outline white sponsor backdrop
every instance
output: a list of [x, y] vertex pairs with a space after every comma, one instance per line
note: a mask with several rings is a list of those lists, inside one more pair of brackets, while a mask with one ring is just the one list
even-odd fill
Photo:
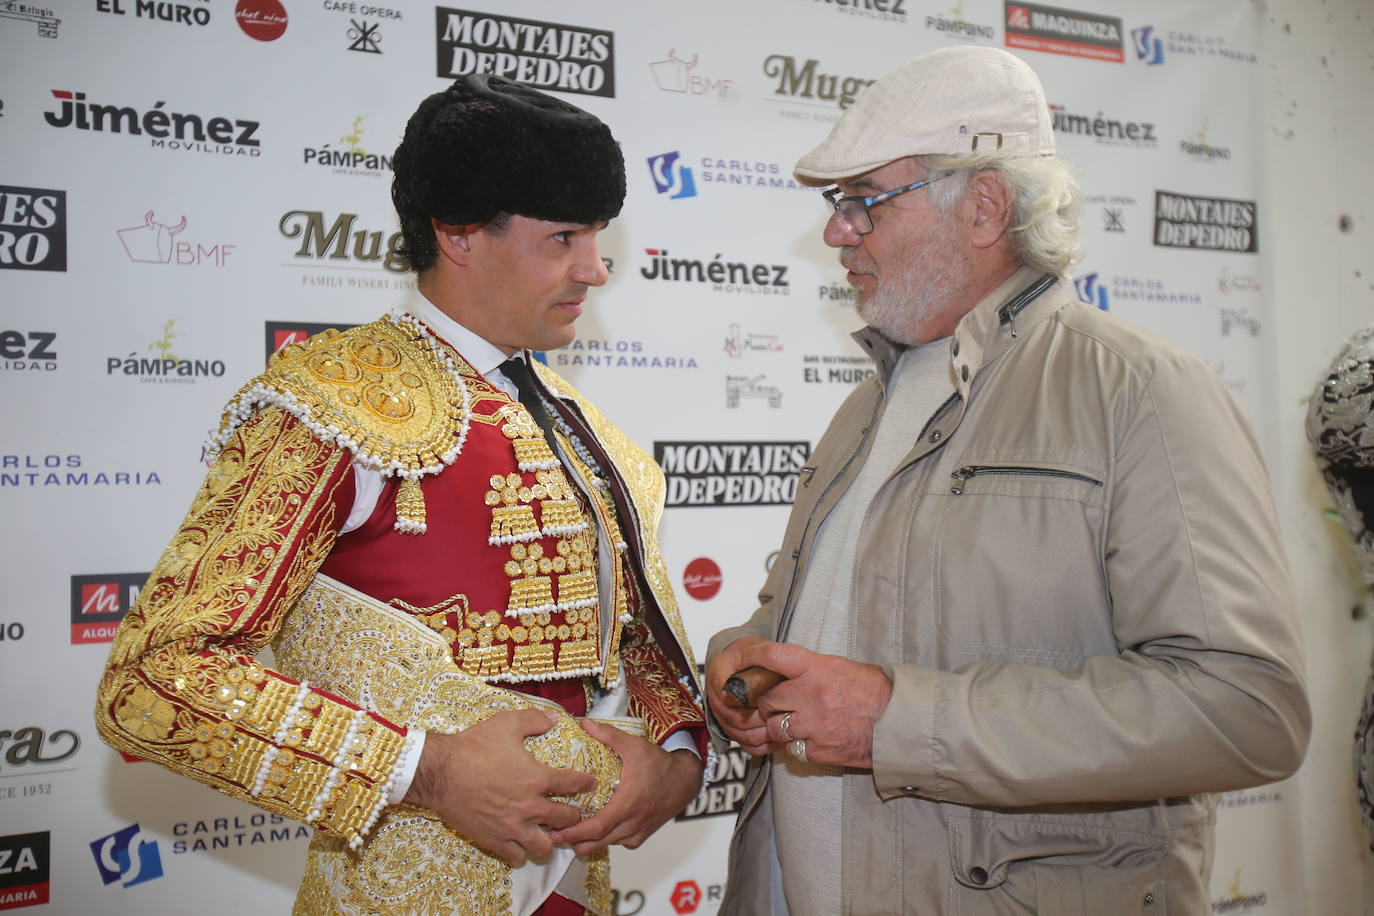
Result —
[[[203, 471], [201, 444], [226, 398], [264, 363], [267, 343], [311, 324], [363, 323], [414, 295], [410, 275], [392, 270], [388, 158], [415, 103], [447, 83], [436, 70], [477, 56], [438, 41], [467, 20], [472, 44], [502, 39], [480, 21], [494, 15], [568, 27], [559, 74], [615, 95], [565, 95], [611, 123], [625, 151], [630, 191], [623, 214], [603, 236], [612, 281], [594, 296], [575, 345], [548, 360], [641, 443], [815, 443], [829, 414], [867, 369], [846, 334], [859, 325], [832, 253], [819, 241], [824, 215], [816, 193], [790, 182], [790, 164], [822, 137], [855, 92], [915, 54], [962, 41], [1005, 46], [1010, 7], [988, 0], [933, 4], [906, 0], [700, 0], [692, 4], [494, 0], [450, 10], [392, 0], [393, 8], [333, 0], [220, 0], [51, 0], [41, 5], [0, 2], [1, 270], [5, 288], [0, 326], [0, 510], [6, 526], [0, 644], [0, 856], [49, 868], [0, 869], [0, 910], [49, 897], [54, 913], [109, 913], [286, 911], [302, 864], [306, 830], [105, 748], [94, 735], [90, 710], [111, 627], [178, 523]], [[1264, 253], [1272, 223], [1261, 190], [1260, 12], [1253, 3], [1162, 0], [1135, 14], [1105, 0], [1074, 0], [1077, 10], [1116, 22], [1121, 61], [1016, 47], [1041, 75], [1060, 127], [1060, 151], [1078, 167], [1086, 195], [1080, 295], [1203, 356], [1252, 412], [1264, 442], [1273, 442], [1269, 284], [1259, 254], [1155, 245], [1157, 193], [1173, 216], [1216, 212], [1249, 230]], [[617, 853], [614, 878], [620, 914], [713, 913], [723, 880], [737, 757], [691, 811], [639, 851]], [[661, 536], [674, 576], [701, 557], [720, 568], [720, 588], [712, 598], [680, 597], [694, 644], [748, 613], [787, 514], [783, 505], [696, 505], [668, 509]], [[1301, 912], [1295, 795], [1283, 785], [1222, 797], [1213, 890], [1225, 912]], [[750, 500], [768, 459], [791, 471], [781, 450], [742, 448], [715, 483], [678, 484], [685, 499]], [[520, 66], [520, 49], [490, 60]]]

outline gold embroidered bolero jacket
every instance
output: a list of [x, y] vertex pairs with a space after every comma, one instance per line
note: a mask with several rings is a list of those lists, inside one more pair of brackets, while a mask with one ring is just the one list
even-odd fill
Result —
[[[411, 316], [396, 315], [341, 333], [331, 332], [287, 350], [229, 404], [218, 438], [219, 453], [187, 515], [117, 633], [99, 691], [95, 722], [103, 739], [120, 750], [161, 764], [263, 808], [309, 823], [326, 836], [357, 848], [381, 815], [410, 725], [399, 704], [360, 694], [346, 678], [314, 684], [299, 672], [265, 667], [254, 655], [281, 636], [280, 656], [289, 659], [301, 633], [288, 625], [305, 597], [316, 612], [334, 593], [311, 587], [332, 551], [352, 499], [354, 466], [370, 467], [404, 481], [391, 491], [397, 530], [425, 539], [423, 488], [412, 485], [462, 465], [459, 456], [485, 383], [459, 356]], [[649, 685], [638, 715], [648, 720], [648, 737], [658, 741], [674, 728], [701, 723], [694, 662], [658, 548], [656, 530], [663, 503], [663, 476], [656, 465], [567, 383], [541, 366], [539, 379], [605, 465], [628, 560], [625, 573], [651, 612], [625, 623], [624, 674], [631, 687]], [[569, 718], [537, 755], [553, 765], [573, 765], [573, 749], [586, 765], [586, 749], [568, 736], [581, 731]], [[512, 691], [476, 682], [499, 701], [457, 716], [460, 729], [511, 705]], [[415, 615], [401, 623], [422, 636], [408, 648], [434, 660], [436, 631]], [[500, 416], [512, 427], [533, 426], [523, 408], [507, 399]], [[463, 676], [462, 668], [439, 652], [439, 662]]]

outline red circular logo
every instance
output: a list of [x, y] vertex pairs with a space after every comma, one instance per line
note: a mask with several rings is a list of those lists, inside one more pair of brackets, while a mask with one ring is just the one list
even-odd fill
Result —
[[670, 897], [670, 901], [676, 913], [681, 914], [688, 914], [695, 913], [702, 901], [702, 893], [699, 885], [693, 880], [685, 880], [677, 883]]
[[278, 0], [238, 0], [235, 6], [235, 20], [243, 32], [252, 38], [261, 41], [270, 41], [278, 39], [287, 30], [288, 20], [286, 9]]
[[714, 597], [720, 590], [722, 583], [722, 575], [719, 566], [711, 559], [702, 557], [692, 561], [687, 565], [683, 578], [683, 587], [690, 596], [698, 600], [707, 600]]

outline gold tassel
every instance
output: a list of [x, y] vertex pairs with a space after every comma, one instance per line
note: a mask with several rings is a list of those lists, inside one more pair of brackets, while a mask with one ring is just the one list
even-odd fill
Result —
[[395, 503], [397, 518], [393, 529], [403, 534], [419, 535], [425, 533], [427, 527], [426, 520], [426, 507], [422, 489], [418, 478], [407, 477], [402, 482], [397, 492]]

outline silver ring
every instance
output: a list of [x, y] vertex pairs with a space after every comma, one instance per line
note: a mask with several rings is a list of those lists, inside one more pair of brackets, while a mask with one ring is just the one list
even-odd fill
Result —
[[789, 730], [789, 722], [790, 718], [793, 713], [790, 711], [783, 715], [780, 725], [780, 730], [785, 739], [789, 741], [795, 740]]
[[804, 763], [808, 762], [806, 750], [806, 739], [793, 739], [788, 745], [788, 751], [798, 761]]

